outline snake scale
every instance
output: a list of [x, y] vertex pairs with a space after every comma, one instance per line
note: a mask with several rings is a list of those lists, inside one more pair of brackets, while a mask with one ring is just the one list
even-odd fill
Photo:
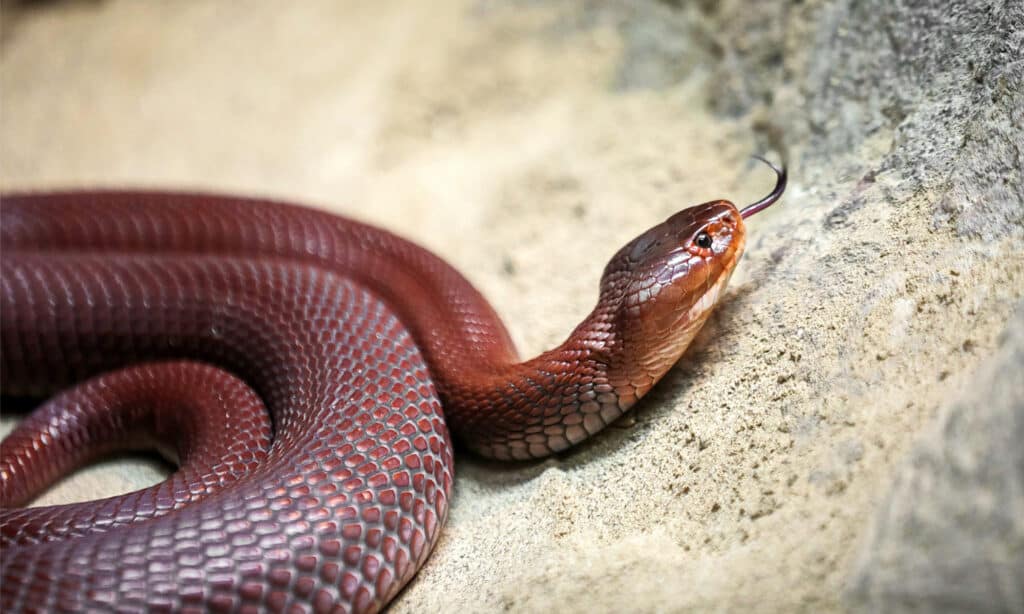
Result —
[[[48, 399], [4, 440], [0, 457], [0, 522], [2, 611], [201, 611], [374, 612], [384, 607], [422, 566], [439, 536], [452, 494], [452, 439], [481, 456], [505, 460], [535, 459], [559, 452], [595, 434], [635, 404], [679, 358], [715, 306], [744, 248], [745, 218], [778, 200], [786, 186], [785, 169], [778, 169], [773, 192], [742, 210], [721, 199], [682, 210], [630, 242], [614, 255], [603, 272], [597, 305], [560, 346], [521, 361], [495, 311], [461, 275], [430, 252], [380, 229], [304, 207], [237, 197], [158, 192], [71, 192], [12, 194], [0, 199], [2, 294], [0, 300], [1, 381], [4, 395]], [[85, 503], [36, 508], [22, 507], [61, 475], [114, 449], [157, 448], [179, 466], [167, 481], [134, 493]]]

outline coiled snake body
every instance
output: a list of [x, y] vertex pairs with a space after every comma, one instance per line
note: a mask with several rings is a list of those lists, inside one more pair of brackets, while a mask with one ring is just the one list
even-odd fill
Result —
[[[473, 452], [498, 459], [531, 459], [561, 451], [597, 432], [635, 404], [679, 357], [712, 309], [744, 247], [743, 218], [775, 201], [786, 185], [782, 170], [775, 191], [741, 212], [724, 200], [683, 210], [620, 249], [604, 271], [598, 305], [561, 346], [520, 362], [496, 313], [463, 277], [435, 256], [384, 231], [313, 210], [270, 202], [192, 194], [99, 192], [11, 195], [0, 202], [2, 252], [2, 383], [4, 395], [41, 397], [62, 389], [5, 438], [0, 456], [0, 527], [2, 531], [2, 607], [3, 611], [117, 609], [130, 611], [163, 610], [377, 611], [393, 597], [425, 561], [445, 519], [452, 486], [452, 435]], [[41, 508], [19, 508], [65, 472], [110, 450], [139, 445], [159, 448], [180, 466], [166, 482], [131, 494], [87, 503]]]

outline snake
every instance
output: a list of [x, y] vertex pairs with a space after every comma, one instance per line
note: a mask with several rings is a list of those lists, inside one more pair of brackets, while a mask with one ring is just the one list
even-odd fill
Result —
[[[0, 604], [4, 612], [71, 611], [375, 612], [384, 608], [422, 567], [442, 531], [453, 492], [453, 448], [498, 461], [530, 460], [560, 453], [594, 435], [632, 408], [679, 359], [718, 303], [745, 246], [745, 219], [779, 200], [786, 186], [786, 170], [770, 164], [777, 178], [770, 194], [742, 209], [723, 199], [680, 210], [618, 249], [602, 272], [596, 306], [559, 346], [521, 360], [499, 315], [467, 279], [436, 255], [385, 230], [312, 208], [270, 200], [203, 193], [126, 191], [26, 192], [1, 196], [0, 384], [6, 399], [45, 399], [0, 444]], [[126, 495], [56, 506], [26, 507], [32, 499], [66, 473], [116, 450], [155, 448], [177, 466], [164, 482]]]

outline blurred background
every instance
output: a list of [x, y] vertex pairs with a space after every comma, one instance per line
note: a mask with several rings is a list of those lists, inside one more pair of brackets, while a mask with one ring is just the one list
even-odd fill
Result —
[[[1024, 360], [1020, 298], [1024, 291], [1024, 182], [1020, 144], [1024, 141], [1024, 7], [1012, 0], [901, 3], [876, 0], [705, 1], [463, 0], [368, 2], [149, 2], [100, 0], [5, 3], [0, 20], [0, 189], [143, 187], [231, 192], [306, 203], [386, 227], [437, 252], [466, 274], [496, 306], [525, 356], [559, 343], [594, 304], [600, 271], [618, 246], [679, 209], [718, 197], [748, 203], [771, 189], [772, 171], [748, 160], [754, 152], [790, 160], [792, 182], [782, 203], [750, 221], [748, 249], [723, 304], [681, 363], [635, 412], [592, 443], [541, 464], [502, 465], [458, 457], [456, 495], [441, 544], [392, 611], [775, 611], [1024, 609], [1019, 577], [1024, 565], [1024, 391], [1019, 376]], [[170, 469], [153, 459], [117, 459], [73, 476], [42, 500], [59, 502], [124, 492], [156, 481]], [[5, 411], [5, 431], [18, 419]]]

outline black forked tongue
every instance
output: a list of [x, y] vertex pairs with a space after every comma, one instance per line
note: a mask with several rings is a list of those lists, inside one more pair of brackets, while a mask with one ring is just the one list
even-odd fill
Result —
[[786, 188], [787, 180], [787, 171], [784, 164], [780, 169], [761, 156], [755, 155], [752, 157], [763, 162], [775, 171], [777, 178], [776, 184], [772, 191], [766, 196], [759, 200], [747, 206], [740, 211], [742, 218], [747, 218], [770, 206], [780, 198]]

